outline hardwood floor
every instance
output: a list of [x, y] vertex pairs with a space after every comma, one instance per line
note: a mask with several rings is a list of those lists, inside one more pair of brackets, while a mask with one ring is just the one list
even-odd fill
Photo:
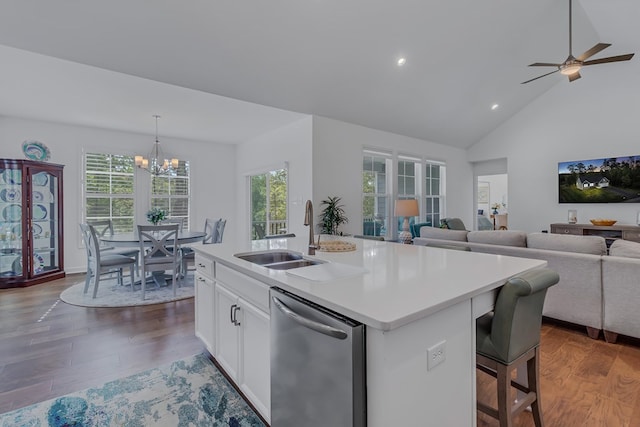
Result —
[[[553, 427], [640, 427], [640, 344], [637, 340], [623, 339], [615, 344], [608, 344], [602, 338], [595, 340], [588, 338], [584, 329], [571, 329], [566, 326], [545, 322], [542, 329], [541, 342], [540, 378], [542, 408], [545, 425]], [[479, 398], [495, 406], [495, 379], [477, 370], [477, 386]], [[514, 419], [514, 427], [534, 427], [533, 419], [530, 412], [526, 411]], [[498, 422], [487, 415], [478, 413], [478, 427], [499, 426]]]
[[[203, 345], [194, 335], [194, 308], [193, 299], [166, 304], [126, 308], [87, 308], [68, 305], [57, 299], [63, 289], [84, 279], [81, 274], [63, 279], [26, 288], [0, 290], [0, 413], [96, 385], [204, 351]], [[563, 325], [545, 323], [542, 330], [541, 373], [542, 405], [546, 426], [557, 427], [587, 426], [640, 427], [640, 342], [622, 338], [617, 344], [608, 344], [602, 340], [592, 340], [586, 336], [586, 331], [571, 329]], [[495, 404], [495, 382], [488, 376], [478, 371], [478, 391], [482, 400]], [[514, 427], [529, 427], [534, 425], [530, 412], [525, 412], [516, 418]], [[482, 414], [478, 414], [478, 427], [498, 427], [498, 422]]]
[[66, 278], [26, 288], [0, 290], [0, 413], [90, 387], [204, 351], [204, 345], [194, 336], [194, 304], [192, 299], [165, 304], [123, 308], [88, 308], [69, 305], [58, 300], [59, 293], [69, 286], [83, 280], [85, 275], [74, 275]]

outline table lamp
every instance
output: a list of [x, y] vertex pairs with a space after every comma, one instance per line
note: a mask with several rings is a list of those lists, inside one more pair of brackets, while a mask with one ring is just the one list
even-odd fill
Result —
[[399, 240], [404, 243], [407, 244], [411, 243], [412, 239], [412, 235], [409, 229], [409, 217], [418, 216], [419, 214], [419, 209], [417, 200], [413, 199], [406, 199], [404, 200], [396, 200], [395, 205], [395, 216], [403, 216], [404, 218], [402, 229], [399, 235]]

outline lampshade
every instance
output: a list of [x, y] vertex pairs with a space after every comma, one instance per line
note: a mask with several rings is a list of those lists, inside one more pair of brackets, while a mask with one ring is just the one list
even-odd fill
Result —
[[396, 200], [395, 205], [395, 216], [400, 216], [409, 217], [418, 216], [419, 212], [418, 201], [414, 199], [407, 199], [403, 200]]

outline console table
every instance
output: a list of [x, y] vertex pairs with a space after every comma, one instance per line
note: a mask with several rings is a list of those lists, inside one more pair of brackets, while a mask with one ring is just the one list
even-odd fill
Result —
[[608, 248], [614, 240], [620, 239], [628, 240], [640, 243], [640, 226], [630, 225], [595, 226], [591, 224], [578, 224], [556, 223], [550, 225], [551, 233], [561, 234], [584, 235], [592, 235], [604, 237]]

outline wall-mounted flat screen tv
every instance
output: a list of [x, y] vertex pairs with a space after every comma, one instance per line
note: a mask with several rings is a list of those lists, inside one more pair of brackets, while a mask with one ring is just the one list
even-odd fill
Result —
[[640, 203], [640, 156], [628, 156], [626, 157], [606, 158], [565, 162], [558, 163], [559, 183], [559, 203]]

